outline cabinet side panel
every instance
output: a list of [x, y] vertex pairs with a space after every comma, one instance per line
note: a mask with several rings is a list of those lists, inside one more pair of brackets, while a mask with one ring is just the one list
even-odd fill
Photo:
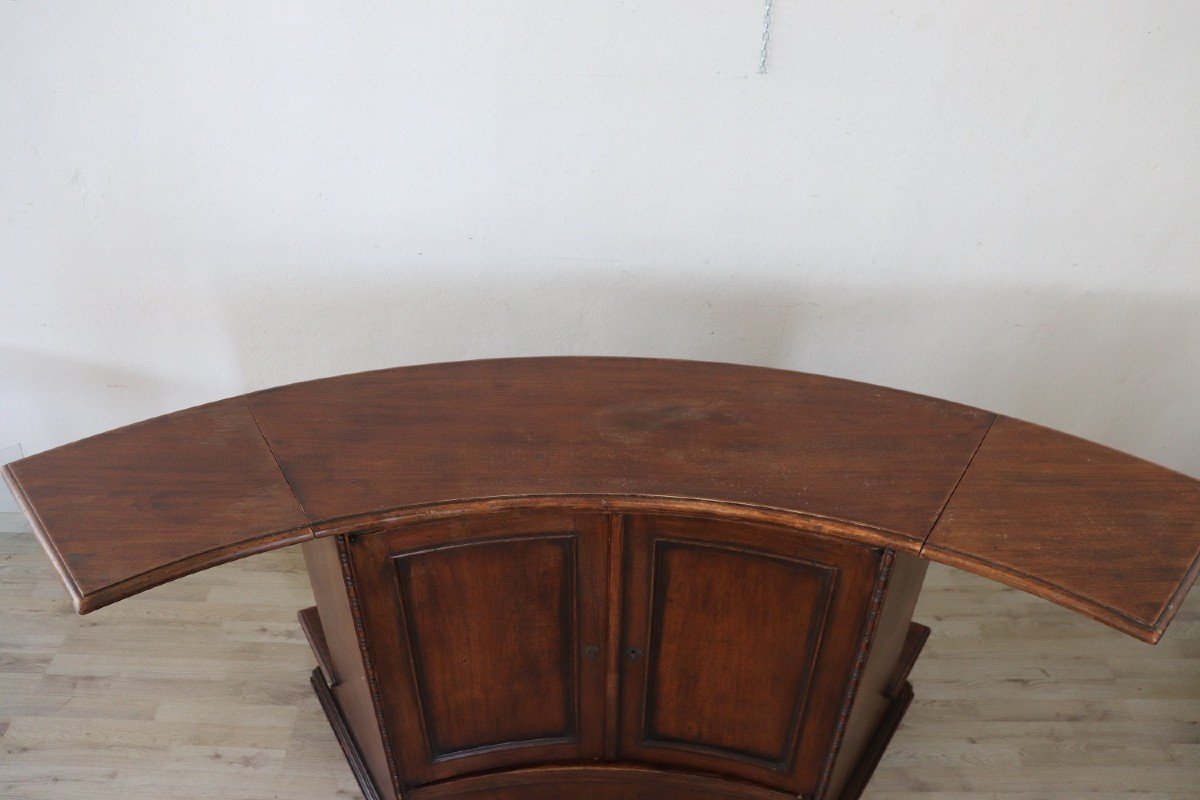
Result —
[[928, 563], [920, 558], [897, 552], [871, 647], [847, 722], [830, 781], [824, 796], [833, 800], [840, 798], [844, 788], [872, 741], [877, 729], [895, 700], [892, 691], [903, 660], [913, 612], [922, 586]]
[[331, 690], [346, 719], [381, 796], [395, 800], [394, 786], [361, 654], [336, 539], [330, 536], [304, 543], [301, 548], [304, 556], [337, 682]]

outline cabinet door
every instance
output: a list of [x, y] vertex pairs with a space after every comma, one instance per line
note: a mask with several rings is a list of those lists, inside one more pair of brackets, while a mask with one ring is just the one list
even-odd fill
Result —
[[597, 514], [527, 512], [431, 522], [357, 537], [350, 547], [354, 577], [387, 734], [404, 784], [415, 785], [477, 771], [518, 764], [597, 758], [603, 755], [605, 683], [608, 517]]
[[818, 790], [853, 673], [883, 556], [880, 551], [771, 526], [688, 518], [643, 516], [628, 518], [625, 538], [626, 560], [622, 641], [620, 751], [622, 758], [734, 776], [811, 797]]

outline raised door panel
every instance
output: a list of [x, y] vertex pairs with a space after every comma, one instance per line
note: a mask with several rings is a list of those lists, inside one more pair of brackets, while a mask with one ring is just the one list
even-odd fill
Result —
[[634, 517], [628, 521], [621, 694], [620, 755], [651, 763], [717, 772], [813, 797], [819, 790], [848, 691], [883, 558], [881, 552], [770, 526], [673, 517]]
[[[734, 546], [661, 539], [654, 546], [655, 582], [647, 691], [646, 736], [652, 741], [681, 744], [778, 768], [786, 764], [796, 735], [835, 581], [835, 568]], [[736, 587], [736, 592], [712, 591], [721, 586]]]
[[609, 521], [605, 516], [540, 512], [437, 522], [359, 537], [351, 547], [364, 622], [384, 719], [403, 783], [415, 785], [482, 770], [527, 763], [595, 758], [603, 754], [603, 708], [605, 693], [606, 598]]

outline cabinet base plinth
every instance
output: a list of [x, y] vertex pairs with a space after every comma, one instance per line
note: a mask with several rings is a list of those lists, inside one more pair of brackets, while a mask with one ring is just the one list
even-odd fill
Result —
[[[656, 797], [705, 800], [783, 800], [792, 796], [777, 791], [711, 777], [616, 765], [608, 767], [556, 766], [491, 774], [459, 779], [410, 790], [406, 795], [416, 800], [440, 800], [452, 798], [471, 800], [554, 800], [566, 796], [598, 800], [641, 800], [648, 789], [655, 789]], [[914, 697], [911, 685], [906, 682], [882, 719], [868, 749], [856, 768], [839, 800], [859, 800]], [[368, 772], [364, 760], [320, 669], [313, 669], [311, 684], [366, 800], [381, 800]]]
[[885, 695], [890, 701], [859, 758], [842, 791], [838, 800], [859, 800], [910, 705], [914, 697], [913, 689], [908, 679], [910, 672], [921, 654], [931, 632], [928, 627], [915, 622], [909, 624], [907, 635], [892, 679]]
[[[744, 782], [707, 775], [656, 769], [636, 764], [570, 764], [501, 771], [449, 780], [407, 790], [404, 797], [416, 800], [556, 800], [566, 796], [586, 800], [643, 800], [650, 794], [660, 800], [789, 800], [795, 796]], [[891, 702], [837, 800], [859, 800], [915, 696], [907, 677], [929, 634], [929, 628], [912, 623], [890, 694]], [[315, 607], [298, 613], [319, 665], [309, 680], [346, 758], [348, 764], [366, 800], [382, 800], [371, 777], [362, 754], [328, 683], [329, 655], [324, 646], [325, 639]]]
[[734, 800], [796, 800], [794, 795], [744, 782], [707, 775], [657, 769], [633, 764], [612, 763], [604, 765], [579, 764], [542, 766], [463, 777], [408, 790], [405, 800], [578, 800]]
[[330, 685], [337, 685], [332, 668], [332, 662], [325, 633], [316, 606], [301, 610], [297, 616], [319, 666], [311, 673], [310, 682], [322, 709], [341, 747], [350, 768], [366, 800], [383, 800], [370, 775], [363, 755], [332, 690]]
[[313, 669], [310, 681], [316, 695], [347, 760], [349, 766], [366, 800], [382, 800], [376, 789], [367, 769], [364, 759], [340, 709], [320, 669]]
[[850, 777], [839, 800], [859, 800], [881, 759], [894, 734], [913, 700], [914, 694], [910, 683], [905, 682], [889, 706], [867, 748]]

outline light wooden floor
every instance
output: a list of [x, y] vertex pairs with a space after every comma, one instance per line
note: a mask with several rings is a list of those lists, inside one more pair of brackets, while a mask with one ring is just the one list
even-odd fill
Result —
[[[298, 550], [277, 551], [198, 574], [82, 618], [74, 615], [53, 571], [17, 515], [0, 515], [0, 797], [10, 800], [56, 799], [121, 800], [299, 800], [361, 797], [307, 682], [312, 658], [295, 621], [295, 611], [313, 602]], [[1014, 590], [933, 565], [916, 619], [934, 627], [932, 638], [912, 677], [918, 696], [864, 800], [1131, 800], [1200, 798], [1200, 591], [1189, 600], [1161, 645], [1152, 648]]]

